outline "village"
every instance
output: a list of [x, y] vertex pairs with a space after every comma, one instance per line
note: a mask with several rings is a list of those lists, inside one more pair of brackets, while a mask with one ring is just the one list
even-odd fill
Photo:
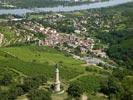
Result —
[[[73, 55], [73, 58], [81, 60], [83, 60], [88, 64], [92, 64], [96, 65], [100, 63], [104, 63], [104, 64], [106, 63], [97, 57], [106, 58], [108, 58], [106, 54], [102, 49], [96, 50], [93, 49], [94, 45], [96, 44], [94, 39], [90, 38], [88, 38], [80, 37], [75, 34], [67, 34], [61, 33], [56, 31], [56, 29], [53, 29], [49, 27], [45, 28], [40, 24], [36, 22], [34, 23], [30, 21], [29, 22], [25, 22], [23, 23], [24, 28], [29, 30], [35, 33], [36, 34], [41, 34], [42, 37], [35, 40], [37, 44], [37, 45], [42, 46], [47, 46], [55, 48], [61, 51], [65, 51]], [[90, 52], [96, 56], [94, 57], [90, 55], [89, 56], [88, 58], [87, 54], [89, 52]], [[32, 37], [31, 39], [29, 35], [28, 41], [31, 41]]]
[[[124, 20], [124, 17], [120, 17], [122, 13], [117, 13], [114, 15], [110, 15], [110, 16], [102, 14], [98, 11], [96, 10], [94, 14], [93, 11], [88, 12], [88, 11], [70, 13], [59, 13], [39, 14], [31, 14], [26, 17], [14, 16], [10, 16], [10, 15], [6, 18], [7, 22], [15, 23], [14, 28], [9, 26], [10, 30], [14, 30], [16, 37], [8, 42], [6, 42], [6, 45], [9, 45], [11, 43], [15, 43], [20, 42], [25, 43], [36, 42], [34, 43], [40, 46], [48, 46], [56, 49], [62, 51], [66, 52], [72, 55], [74, 57], [73, 58], [85, 61], [88, 64], [97, 65], [101, 63], [104, 64], [108, 65], [105, 60], [109, 60], [105, 50], [107, 48], [108, 44], [102, 44], [101, 40], [95, 37], [97, 33], [107, 32], [107, 33], [114, 30], [121, 30], [121, 26], [117, 26], [114, 24], [119, 23], [120, 23], [123, 18]], [[111, 21], [108, 20], [113, 20]]]
[[[39, 14], [34, 14], [34, 13], [27, 16], [27, 18], [23, 17], [15, 16], [8, 16], [6, 21], [15, 22], [15, 26], [13, 26], [18, 28], [14, 30], [18, 39], [12, 41], [14, 42], [12, 43], [19, 42], [28, 42], [35, 41], [36, 44], [40, 46], [47, 46], [55, 48], [61, 51], [64, 51], [70, 53], [75, 59], [79, 59], [84, 61], [88, 64], [92, 64], [97, 65], [100, 63], [105, 64], [104, 60], [109, 58], [108, 57], [105, 50], [107, 47], [108, 49], [108, 44], [102, 44], [101, 40], [99, 40], [96, 36], [97, 32], [100, 33], [107, 33], [116, 30], [121, 30], [121, 28], [119, 27], [125, 27], [123, 26], [114, 25], [121, 22], [124, 18], [125, 17], [120, 17], [122, 13], [111, 14], [110, 16], [102, 14], [98, 11], [96, 10], [94, 14], [93, 11], [88, 12], [88, 11], [70, 13], [59, 13]], [[5, 42], [7, 46], [11, 41], [9, 43]], [[111, 20], [113, 21], [108, 21]]]
[[[47, 46], [55, 48], [61, 51], [64, 51], [70, 53], [73, 57], [73, 58], [82, 60], [86, 62], [88, 64], [92, 64], [96, 65], [100, 63], [106, 64], [105, 63], [102, 59], [108, 59], [108, 57], [106, 53], [105, 52], [103, 47], [97, 47], [98, 44], [102, 44], [99, 42], [101, 41], [97, 39], [92, 37], [91, 35], [93, 30], [88, 34], [87, 34], [89, 29], [85, 26], [88, 24], [92, 24], [92, 22], [88, 23], [89, 18], [91, 20], [91, 16], [90, 18], [89, 16], [87, 20], [86, 17], [82, 17], [79, 19], [76, 18], [71, 21], [70, 20], [67, 20], [67, 22], [62, 21], [67, 18], [66, 17], [66, 16], [62, 14], [58, 14], [50, 14], [47, 16], [48, 15], [38, 17], [37, 21], [35, 18], [33, 22], [32, 19], [28, 21], [24, 21], [23, 22], [24, 18], [18, 18], [11, 16], [8, 17], [8, 20], [12, 22], [18, 22], [14, 25], [19, 28], [21, 29], [16, 29], [15, 32], [16, 36], [20, 39], [14, 40], [17, 42], [26, 42], [35, 41], [36, 44], [40, 46]], [[63, 28], [61, 29], [66, 28], [67, 31], [70, 23], [70, 25], [72, 21], [72, 25], [73, 30], [70, 29], [70, 33], [66, 33], [68, 32], [66, 31], [57, 30], [58, 26], [57, 23], [61, 21], [62, 22], [62, 26], [59, 27]], [[98, 19], [93, 22], [93, 23], [97, 24], [100, 28], [102, 23], [98, 21], [100, 21], [101, 20], [96, 17], [100, 17], [101, 16], [97, 13], [92, 15]], [[54, 23], [52, 24], [57, 27], [55, 27], [55, 28], [50, 25], [47, 25], [47, 23], [45, 27], [46, 20], [50, 24]], [[109, 27], [104, 28], [108, 31], [111, 31], [107, 29], [109, 29], [110, 25], [107, 26]], [[38, 20], [39, 19], [43, 20], [42, 23], [38, 22]], [[103, 23], [102, 27], [104, 25], [104, 21]], [[24, 38], [19, 38], [19, 37], [23, 37]], [[94, 26], [90, 26], [88, 27], [92, 27]], [[91, 36], [87, 36], [88, 35], [89, 35]]]

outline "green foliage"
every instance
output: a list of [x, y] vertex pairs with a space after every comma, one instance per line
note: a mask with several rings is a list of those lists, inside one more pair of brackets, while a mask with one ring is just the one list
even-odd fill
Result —
[[120, 100], [122, 98], [123, 94], [124, 91], [122, 86], [119, 81], [115, 78], [110, 76], [108, 80], [108, 82], [107, 80], [105, 84], [104, 82], [101, 86], [101, 90], [100, 91], [105, 94], [109, 96], [108, 98], [111, 100], [113, 100], [114, 97], [115, 99]]
[[58, 31], [65, 33], [70, 33], [68, 34], [73, 33], [74, 33], [75, 28], [74, 27], [71, 21], [69, 20], [65, 20], [61, 22], [57, 22], [57, 26], [56, 27]]
[[99, 91], [100, 89], [100, 84], [102, 80], [106, 80], [107, 79], [100, 76], [96, 76], [95, 74], [93, 75], [91, 75], [83, 76], [72, 82], [73, 84], [77, 84], [82, 88], [84, 92], [89, 93], [95, 93]]
[[12, 80], [12, 76], [9, 74], [4, 74], [3, 78], [1, 79], [0, 80], [0, 85], [5, 85], [6, 86], [10, 84], [11, 84]]
[[46, 35], [41, 33], [35, 33], [34, 36], [38, 37], [40, 39], [45, 39], [46, 37]]
[[10, 93], [13, 93], [16, 97], [19, 96], [23, 95], [24, 93], [23, 89], [21, 87], [15, 86], [17, 87], [13, 87], [10, 89]]
[[8, 98], [8, 94], [5, 92], [0, 91], [0, 100], [10, 100]]
[[[121, 12], [121, 17], [121, 21], [115, 24], [115, 26], [113, 30], [109, 32], [99, 32], [97, 35], [98, 38], [105, 43], [108, 43], [109, 45], [109, 47], [107, 51], [107, 54], [120, 65], [128, 66], [127, 67], [128, 69], [132, 69], [133, 63], [132, 64], [133, 54], [132, 56], [133, 52], [132, 46], [133, 44], [133, 38], [132, 38], [133, 36], [132, 31], [133, 33], [132, 26], [133, 26], [132, 23], [133, 13], [130, 11], [133, 10], [133, 7], [130, 5], [133, 5], [133, 3], [129, 3], [124, 5], [116, 7], [114, 7], [118, 10], [114, 12]], [[108, 10], [104, 9], [103, 10], [106, 15], [107, 12], [106, 11]], [[113, 22], [109, 18], [108, 21]], [[112, 7], [111, 9], [107, 9], [110, 10], [114, 10]], [[114, 18], [117, 19], [117, 17]]]
[[42, 86], [42, 84], [47, 82], [47, 78], [44, 76], [35, 76], [33, 77], [29, 77], [24, 79], [23, 81], [23, 85], [21, 85], [21, 86], [25, 92], [27, 92], [33, 89], [37, 89], [41, 84]]
[[18, 87], [14, 87], [14, 85], [12, 88], [7, 91], [0, 91], [0, 100], [15, 100], [17, 97], [18, 96], [22, 95], [24, 93], [22, 88]]
[[[50, 7], [48, 6], [52, 7], [50, 6], [54, 7], [52, 6], [65, 5], [76, 5], [84, 3], [88, 3], [91, 1], [88, 1], [84, 2], [86, 1], [82, 2], [70, 2], [66, 0], [6, 0], [6, 2], [13, 5], [18, 7], [18, 8], [22, 7], [20, 8], [24, 8], [39, 7]], [[3, 2], [4, 2], [4, 0], [0, 0]]]
[[81, 55], [79, 54], [81, 53], [80, 46], [79, 46], [74, 49], [74, 53], [77, 55]]
[[73, 83], [71, 84], [70, 85], [67, 91], [68, 95], [72, 96], [73, 97], [80, 97], [83, 93], [83, 88], [82, 90], [81, 86], [77, 85], [79, 84]]
[[47, 79], [48, 80], [46, 76], [42, 75], [37, 75], [39, 76], [35, 76], [34, 75], [33, 80], [35, 80], [40, 84], [47, 83]]
[[50, 93], [48, 91], [40, 90], [33, 90], [29, 92], [28, 96], [29, 100], [52, 100], [51, 97]]
[[[61, 79], [63, 79], [67, 80], [72, 78], [84, 72], [84, 68], [83, 67], [79, 67], [84, 63], [82, 61], [76, 60], [71, 57], [64, 56], [66, 55], [54, 49], [47, 47], [29, 46], [22, 46], [20, 47], [15, 47], [1, 48], [2, 53], [4, 51], [6, 55], [6, 52], [10, 52], [11, 57], [4, 57], [4, 55], [2, 54], [0, 54], [0, 66], [2, 67], [6, 66], [7, 67], [12, 68], [21, 72], [26, 75], [32, 76], [39, 75], [43, 75], [49, 78], [53, 78], [53, 74], [54, 70], [53, 66], [55, 63], [59, 63], [61, 60], [63, 63], [62, 65], [61, 63], [60, 69]], [[34, 58], [35, 61], [36, 59], [36, 62], [32, 62]]]
[[97, 66], [90, 65], [92, 66], [87, 66], [86, 69], [86, 71], [91, 72], [92, 72], [105, 75], [110, 75], [110, 71], [108, 70], [102, 69], [104, 68], [100, 68]]
[[25, 92], [27, 92], [33, 89], [37, 89], [39, 87], [39, 83], [35, 80], [34, 80], [31, 78], [28, 78], [24, 79], [24, 82], [22, 86], [21, 86]]
[[133, 98], [133, 76], [128, 76], [124, 78], [122, 82], [122, 84], [125, 90], [124, 95], [122, 100], [132, 100]]
[[13, 87], [8, 91], [7, 95], [8, 93], [8, 98], [9, 100], [13, 100], [17, 98], [17, 96], [20, 96], [24, 94], [24, 92], [22, 88], [20, 87]]
[[121, 81], [122, 81], [125, 76], [127, 76], [131, 75], [132, 76], [133, 75], [132, 71], [129, 70], [124, 68], [117, 68], [113, 69], [112, 75], [117, 78]]
[[122, 64], [128, 66], [129, 69], [132, 69], [131, 65], [132, 66], [133, 65], [132, 61], [133, 57], [132, 53], [133, 55], [133, 51], [132, 47], [133, 43], [132, 44], [133, 39], [128, 38], [127, 40], [122, 40], [121, 43], [117, 44], [111, 46], [109, 50], [108, 48], [108, 53], [111, 58], [117, 59], [119, 60], [115, 60], [120, 63], [118, 64]]

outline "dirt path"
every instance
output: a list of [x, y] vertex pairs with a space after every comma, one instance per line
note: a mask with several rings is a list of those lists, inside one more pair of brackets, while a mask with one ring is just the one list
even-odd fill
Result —
[[71, 82], [78, 79], [78, 78], [89, 75], [89, 73], [84, 73], [82, 74], [81, 74], [69, 80], [68, 82]]
[[82, 94], [81, 100], [88, 100], [88, 97], [84, 94], [83, 96]]
[[97, 76], [105, 77], [107, 76], [97, 73], [90, 72], [86, 72], [84, 73], [79, 75], [69, 80], [68, 83], [76, 80], [81, 77], [89, 75], [94, 75], [95, 74]]
[[13, 68], [9, 68], [8, 66], [8, 69], [20, 75], [21, 76], [26, 77], [28, 76], [19, 71]]

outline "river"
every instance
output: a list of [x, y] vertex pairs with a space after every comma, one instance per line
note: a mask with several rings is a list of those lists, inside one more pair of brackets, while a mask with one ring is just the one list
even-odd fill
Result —
[[98, 8], [102, 8], [114, 6], [130, 2], [133, 2], [133, 0], [109, 0], [111, 1], [99, 2], [88, 4], [84, 4], [72, 6], [63, 6], [51, 7], [39, 8], [25, 9], [0, 9], [0, 15], [5, 14], [10, 14], [23, 15], [27, 13], [38, 12], [36, 13], [41, 12], [64, 12], [75, 11], [84, 10]]

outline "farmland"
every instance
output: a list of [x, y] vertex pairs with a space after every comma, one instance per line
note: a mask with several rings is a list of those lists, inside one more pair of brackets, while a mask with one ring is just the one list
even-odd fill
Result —
[[[93, 97], [92, 98], [96, 97], [93, 94], [94, 90], [97, 94], [98, 92], [98, 87], [100, 90], [100, 83], [108, 77], [108, 73], [112, 72], [111, 71], [99, 68], [100, 67], [94, 66], [86, 66], [84, 62], [82, 61], [76, 60], [72, 58], [72, 56], [66, 53], [58, 51], [52, 48], [50, 48], [46, 46], [37, 46], [33, 44], [33, 45], [24, 46], [6, 47], [2, 47], [0, 50], [0, 72], [1, 70], [4, 74], [1, 73], [1, 78], [8, 70], [9, 74], [17, 81], [13, 81], [13, 83], [9, 86], [3, 87], [9, 89], [14, 84], [18, 85], [21, 80], [19, 80], [25, 77], [31, 77], [43, 75], [47, 77], [47, 78], [50, 83], [54, 81], [54, 76], [55, 70], [54, 65], [57, 64], [59, 65], [60, 73], [60, 78], [63, 86], [65, 90], [66, 90], [69, 85], [69, 84], [74, 83], [81, 85], [84, 90], [85, 88], [85, 92], [87, 93], [91, 93], [92, 94], [88, 94]], [[64, 97], [54, 94], [54, 98], [58, 98], [59, 97], [62, 99], [64, 99]], [[62, 95], [66, 95], [64, 96], [67, 97], [66, 93]], [[90, 82], [88, 83], [86, 85], [86, 82]], [[93, 83], [93, 87], [92, 85]]]
[[[1, 63], [0, 64], [1, 67], [8, 67], [13, 68], [27, 75], [45, 74], [49, 77], [53, 78], [52, 74], [53, 75], [54, 68], [54, 64], [58, 63], [62, 66], [60, 66], [61, 73], [61, 77], [64, 79], [69, 79], [78, 75], [84, 72], [84, 67], [82, 67], [83, 62], [75, 60], [71, 57], [66, 57], [64, 54], [57, 51], [51, 48], [45, 47], [28, 46], [23, 46], [21, 47], [17, 47], [1, 48], [0, 52], [1, 52], [0, 58]], [[9, 56], [6, 56], [7, 55]], [[70, 74], [71, 73], [73, 74]]]

